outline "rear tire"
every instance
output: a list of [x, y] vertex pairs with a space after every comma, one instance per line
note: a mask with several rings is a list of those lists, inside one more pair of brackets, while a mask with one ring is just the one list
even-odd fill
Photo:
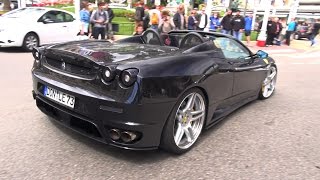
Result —
[[166, 124], [164, 127], [162, 135], [160, 147], [165, 150], [172, 153], [179, 154], [185, 153], [191, 149], [197, 140], [202, 131], [205, 122], [207, 109], [206, 111], [207, 103], [205, 97], [202, 91], [196, 88], [192, 88], [184, 93], [179, 99], [171, 112]]
[[39, 40], [38, 36], [34, 33], [28, 33], [24, 38], [23, 42], [23, 46], [22, 47], [24, 50], [29, 52], [33, 50], [34, 47], [38, 47], [39, 45]]
[[294, 37], [295, 41], [296, 40], [300, 39], [299, 35], [297, 34], [295, 34]]

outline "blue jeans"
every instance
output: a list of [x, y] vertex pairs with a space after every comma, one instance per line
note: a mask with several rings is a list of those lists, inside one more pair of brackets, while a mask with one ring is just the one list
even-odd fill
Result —
[[240, 42], [242, 39], [242, 32], [238, 31], [233, 31], [233, 37], [239, 40]]
[[158, 25], [151, 25], [151, 29], [153, 29], [157, 31], [158, 29]]
[[315, 39], [316, 35], [315, 34], [311, 34], [310, 37], [311, 43], [313, 46], [316, 42]]
[[231, 30], [228, 30], [222, 29], [221, 33], [222, 32], [224, 34], [229, 34], [230, 35], [231, 34]]

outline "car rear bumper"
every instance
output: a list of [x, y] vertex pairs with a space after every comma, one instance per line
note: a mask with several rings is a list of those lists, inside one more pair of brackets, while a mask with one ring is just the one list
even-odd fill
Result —
[[[52, 117], [58, 122], [88, 137], [107, 144], [127, 149], [142, 150], [156, 149], [159, 146], [163, 127], [174, 104], [174, 102], [141, 105], [135, 104], [128, 104], [110, 101], [96, 97], [82, 95], [81, 93], [68, 91], [52, 84], [49, 84], [33, 74], [33, 96], [39, 109], [46, 114]], [[43, 86], [49, 86], [65, 93], [75, 96], [76, 100], [74, 109], [66, 107], [49, 99], [43, 95]], [[120, 139], [115, 141], [111, 137], [110, 131], [115, 129], [118, 130], [122, 133], [129, 132], [136, 134], [136, 139], [127, 143]]]

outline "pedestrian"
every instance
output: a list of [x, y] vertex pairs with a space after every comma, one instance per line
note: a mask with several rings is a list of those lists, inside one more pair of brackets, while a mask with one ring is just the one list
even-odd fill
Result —
[[144, 29], [142, 25], [138, 25], [136, 29], [136, 32], [132, 35], [137, 36], [142, 35], [142, 34], [144, 31]]
[[186, 23], [184, 15], [184, 8], [183, 4], [179, 4], [178, 9], [177, 7], [177, 12], [174, 14], [173, 21], [176, 29], [181, 30], [187, 29], [186, 28]]
[[162, 17], [161, 24], [159, 24], [159, 31], [160, 35], [164, 34], [168, 34], [172, 29], [173, 31], [175, 27], [173, 22], [170, 16], [168, 11], [163, 11], [162, 13]]
[[150, 22], [149, 22], [152, 29], [155, 29], [157, 31], [161, 20], [161, 16], [160, 12], [156, 7], [155, 5], [152, 5], [151, 10], [149, 10]]
[[195, 30], [197, 29], [197, 25], [196, 25], [198, 22], [195, 16], [196, 15], [196, 11], [194, 10], [193, 10], [188, 18], [188, 30]]
[[144, 12], [143, 23], [143, 27], [144, 31], [148, 29], [149, 27], [150, 20], [149, 9], [146, 8]]
[[144, 26], [143, 25], [143, 17], [145, 16], [144, 13], [144, 2], [142, 1], [138, 3], [138, 5], [135, 10], [135, 30], [137, 30], [138, 25]]
[[240, 41], [242, 40], [242, 34], [244, 30], [245, 26], [245, 21], [243, 17], [243, 16], [240, 15], [240, 10], [237, 10], [236, 13], [236, 15], [232, 18], [231, 23], [233, 33], [233, 37], [234, 37]]
[[281, 42], [280, 37], [283, 27], [281, 22], [279, 18], [275, 18], [276, 30], [275, 34], [275, 38], [274, 40], [276, 41], [276, 45], [281, 45]]
[[86, 0], [83, 0], [81, 5], [82, 7], [82, 9], [80, 11], [80, 18], [81, 26], [80, 30], [79, 35], [84, 36], [82, 35], [88, 36], [89, 34], [90, 17], [89, 4], [90, 3]]
[[106, 25], [108, 22], [108, 14], [105, 10], [104, 12], [104, 7], [105, 3], [103, 2], [99, 2], [98, 5], [98, 9], [92, 13], [90, 20], [94, 25], [93, 26], [93, 37], [96, 39], [98, 39], [100, 34], [101, 38], [101, 39], [105, 39], [106, 31]]
[[113, 40], [114, 40], [114, 38], [112, 26], [112, 21], [114, 17], [114, 14], [112, 9], [108, 7], [110, 6], [109, 5], [107, 2], [105, 5], [105, 9], [108, 14], [109, 19], [107, 25], [107, 38]]
[[286, 41], [286, 43], [289, 47], [290, 45], [291, 35], [296, 29], [297, 23], [296, 25], [295, 18], [292, 18], [290, 23], [288, 23], [287, 27], [286, 36], [285, 34]]
[[311, 46], [314, 46], [316, 42], [315, 40], [317, 35], [319, 34], [320, 24], [320, 19], [317, 19], [317, 22], [313, 24], [312, 31], [311, 36], [310, 34]]
[[257, 30], [256, 28], [257, 33], [256, 40], [258, 40], [259, 35], [260, 35], [263, 21], [262, 19], [258, 24], [257, 22]]
[[222, 19], [221, 21], [222, 33], [225, 34], [231, 34], [232, 27], [231, 23], [232, 19], [232, 11], [229, 9], [226, 14]]
[[199, 19], [199, 26], [198, 26], [200, 31], [203, 31], [206, 26], [207, 28], [208, 20], [208, 16], [205, 11], [206, 9], [204, 6], [201, 11], [201, 13]]
[[267, 36], [266, 43], [266, 47], [273, 46], [273, 42], [275, 37], [276, 37], [276, 27], [275, 18], [270, 18], [267, 24], [267, 32], [266, 30]]
[[212, 13], [212, 16], [210, 16], [210, 26], [209, 30], [212, 31], [217, 31], [217, 29], [218, 29], [220, 25], [220, 21], [219, 18], [218, 13]]
[[244, 28], [247, 44], [247, 46], [250, 46], [251, 34], [252, 26], [253, 16], [254, 15], [250, 14], [246, 16], [245, 19], [245, 28]]

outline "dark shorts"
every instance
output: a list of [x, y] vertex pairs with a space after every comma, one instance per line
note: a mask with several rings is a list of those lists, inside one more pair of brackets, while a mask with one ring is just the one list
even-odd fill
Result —
[[245, 30], [245, 36], [250, 36], [251, 34], [251, 30]]

